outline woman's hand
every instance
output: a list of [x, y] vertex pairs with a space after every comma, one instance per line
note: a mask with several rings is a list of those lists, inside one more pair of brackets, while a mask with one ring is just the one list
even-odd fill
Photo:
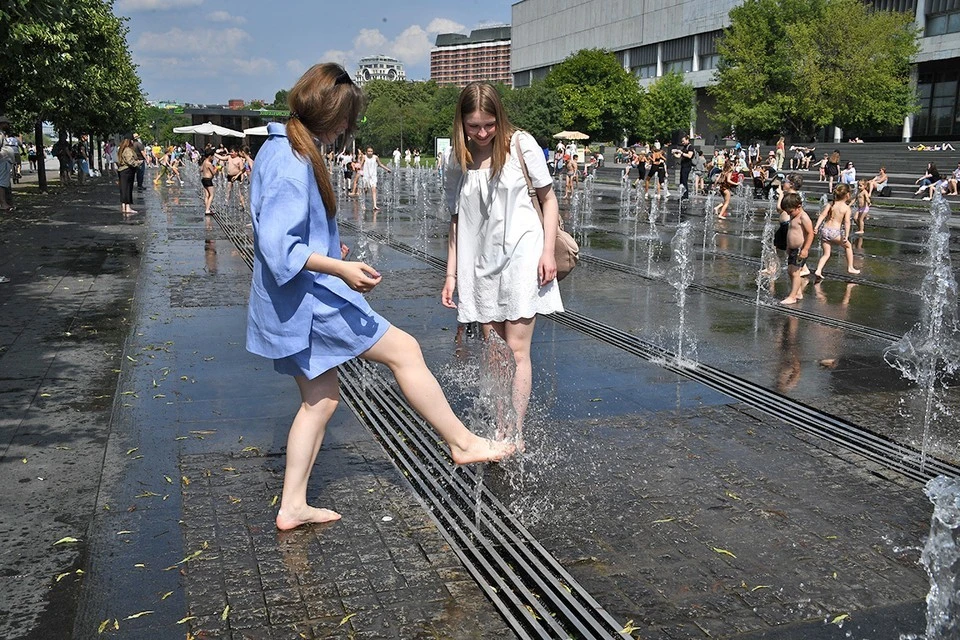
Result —
[[382, 276], [374, 269], [368, 265], [362, 262], [354, 262], [342, 262], [338, 270], [337, 275], [352, 289], [362, 293], [366, 293], [372, 290], [382, 280]]
[[340, 248], [341, 250], [341, 260], [345, 260], [350, 251], [350, 249], [346, 244], [341, 242]]
[[551, 254], [543, 253], [538, 264], [538, 271], [539, 283], [541, 287], [545, 286], [555, 279], [557, 274], [557, 267], [555, 257], [551, 252]]
[[441, 295], [441, 301], [443, 306], [454, 309], [457, 308], [453, 300], [453, 296], [456, 286], [456, 276], [447, 275], [445, 280]]

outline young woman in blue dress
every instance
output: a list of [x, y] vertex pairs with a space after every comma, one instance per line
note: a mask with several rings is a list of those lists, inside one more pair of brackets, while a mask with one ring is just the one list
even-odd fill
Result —
[[295, 378], [302, 402], [288, 433], [283, 489], [276, 524], [280, 530], [340, 519], [339, 513], [307, 505], [307, 484], [329, 420], [340, 399], [336, 366], [358, 356], [388, 366], [411, 404], [448, 444], [453, 462], [461, 464], [499, 460], [513, 452], [514, 445], [482, 438], [469, 431], [452, 411], [436, 379], [427, 368], [417, 341], [372, 310], [361, 294], [371, 291], [383, 278], [374, 268], [361, 262], [346, 261], [347, 248], [341, 244], [335, 215], [337, 207], [334, 190], [320, 146], [333, 144], [341, 134], [352, 132], [363, 105], [363, 94], [339, 64], [316, 64], [301, 77], [288, 95], [291, 117], [286, 126], [275, 122], [268, 125], [268, 139], [258, 154], [251, 178], [251, 212], [254, 234], [255, 259], [248, 311], [247, 348], [251, 352], [274, 360], [274, 369]]

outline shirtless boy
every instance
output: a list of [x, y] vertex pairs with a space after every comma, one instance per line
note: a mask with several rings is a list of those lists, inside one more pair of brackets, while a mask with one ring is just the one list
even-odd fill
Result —
[[[239, 154], [237, 148], [232, 148], [229, 152], [229, 156], [226, 161], [225, 172], [227, 180], [227, 186], [226, 199], [229, 204], [232, 189], [234, 184], [239, 182], [243, 179], [245, 167], [245, 160]], [[239, 184], [237, 185], [241, 206], [244, 206], [242, 191]]]
[[[790, 217], [784, 209], [782, 203], [784, 196], [789, 193], [793, 193], [799, 195], [799, 191], [803, 185], [803, 177], [798, 173], [791, 173], [782, 181], [778, 194], [777, 207], [780, 217], [780, 224], [790, 224]], [[805, 278], [810, 272], [805, 263], [800, 270], [800, 276]]]
[[829, 259], [831, 254], [831, 245], [843, 246], [846, 254], [847, 272], [855, 275], [861, 272], [853, 267], [853, 249], [849, 239], [851, 224], [850, 190], [847, 184], [838, 184], [834, 190], [834, 201], [826, 205], [819, 215], [816, 225], [820, 235], [822, 255], [818, 263], [815, 275], [818, 280], [823, 278], [822, 269]]
[[802, 207], [802, 201], [798, 193], [787, 193], [782, 196], [780, 207], [789, 217], [789, 229], [787, 235], [787, 255], [788, 273], [790, 277], [791, 289], [790, 294], [779, 303], [785, 305], [796, 304], [802, 297], [804, 282], [800, 272], [805, 265], [809, 250], [814, 238], [813, 226], [809, 217]]

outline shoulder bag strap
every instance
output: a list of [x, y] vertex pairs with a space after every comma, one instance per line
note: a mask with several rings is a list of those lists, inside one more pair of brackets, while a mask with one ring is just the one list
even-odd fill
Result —
[[535, 188], [533, 187], [523, 155], [519, 140], [519, 134], [515, 138], [515, 145], [518, 160], [527, 186], [528, 195], [529, 195], [541, 221], [541, 226], [543, 223], [543, 215], [540, 202]]

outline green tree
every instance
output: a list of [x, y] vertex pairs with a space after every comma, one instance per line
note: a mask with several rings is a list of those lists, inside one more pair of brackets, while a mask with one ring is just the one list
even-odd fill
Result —
[[824, 125], [885, 127], [896, 124], [914, 108], [915, 97], [909, 86], [909, 60], [918, 52], [917, 36], [910, 15], [872, 10], [858, 0], [747, 0], [730, 11], [731, 26], [718, 44], [720, 59], [715, 76], [716, 83], [708, 89], [717, 101], [714, 118], [742, 137], [769, 137], [777, 133], [791, 133], [808, 140]]
[[618, 140], [633, 128], [636, 113], [640, 106], [641, 93], [636, 79], [620, 65], [613, 54], [601, 49], [585, 49], [574, 54], [553, 68], [544, 81], [545, 86], [558, 95], [563, 105], [563, 126], [589, 134], [595, 140]]
[[634, 132], [639, 139], [647, 141], [656, 139], [669, 141], [677, 131], [685, 131], [689, 129], [692, 114], [695, 91], [692, 85], [685, 83], [681, 74], [674, 72], [662, 76], [651, 83], [641, 99], [641, 105], [638, 110]]
[[[187, 126], [191, 124], [190, 117], [184, 114], [175, 112], [171, 109], [164, 109], [159, 107], [149, 106], [145, 108], [142, 121], [145, 131], [150, 131], [149, 136], [154, 140], [164, 146], [183, 142], [188, 140], [190, 136], [183, 134], [175, 134], [172, 130], [176, 127]], [[144, 137], [148, 136], [145, 132]]]
[[282, 89], [277, 91], [274, 97], [274, 100], [271, 106], [274, 109], [281, 109], [285, 110], [288, 109], [288, 105], [287, 100], [289, 91], [285, 89]]
[[552, 147], [554, 142], [552, 136], [565, 128], [563, 116], [563, 103], [558, 93], [542, 82], [538, 82], [529, 87], [507, 90], [503, 96], [505, 108], [513, 124], [533, 135], [541, 146]]

